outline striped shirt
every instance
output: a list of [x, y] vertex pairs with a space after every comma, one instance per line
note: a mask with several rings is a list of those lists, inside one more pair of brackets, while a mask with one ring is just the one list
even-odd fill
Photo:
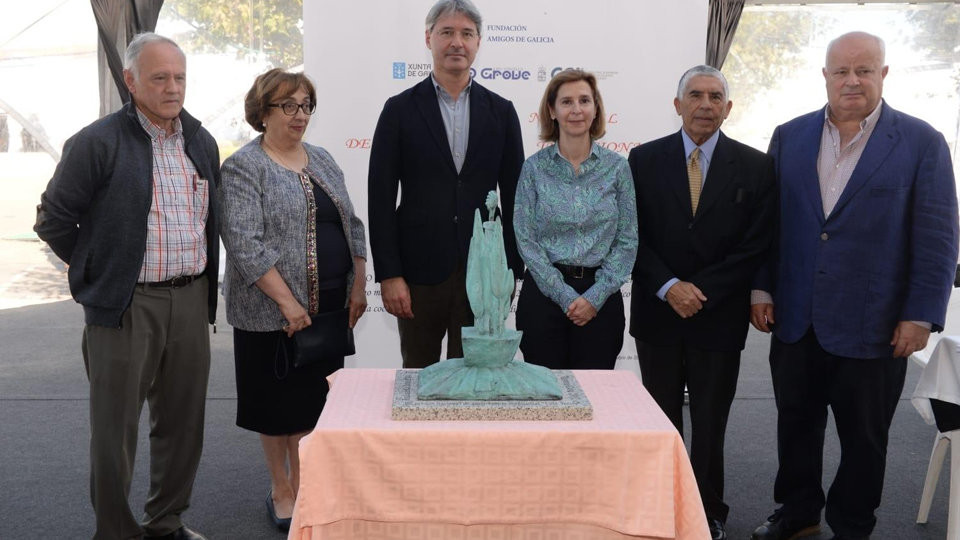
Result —
[[147, 219], [147, 234], [144, 258], [138, 281], [143, 282], [163, 281], [180, 276], [200, 275], [205, 269], [207, 260], [205, 227], [209, 206], [209, 188], [207, 180], [200, 177], [196, 169], [185, 153], [184, 140], [180, 120], [175, 118], [171, 134], [153, 124], [138, 108], [137, 113], [143, 127], [151, 139], [153, 162], [151, 207]]
[[876, 108], [860, 123], [860, 130], [845, 146], [841, 147], [841, 136], [837, 127], [830, 119], [829, 106], [825, 108], [825, 117], [818, 159], [818, 167], [820, 190], [824, 216], [828, 217], [834, 208], [847, 184], [854, 170], [877, 123], [882, 108], [879, 103]]

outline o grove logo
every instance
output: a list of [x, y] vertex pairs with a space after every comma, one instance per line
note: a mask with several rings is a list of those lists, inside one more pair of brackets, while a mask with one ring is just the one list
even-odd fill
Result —
[[[482, 67], [479, 72], [479, 78], [486, 80], [530, 80], [532, 75], [530, 71], [520, 68]], [[476, 78], [478, 74], [477, 69], [470, 67], [470, 73], [471, 77]]]

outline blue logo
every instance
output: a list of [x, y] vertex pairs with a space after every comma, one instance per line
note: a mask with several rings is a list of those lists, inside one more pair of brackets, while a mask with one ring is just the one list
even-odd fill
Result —
[[406, 62], [393, 62], [393, 79], [406, 79]]

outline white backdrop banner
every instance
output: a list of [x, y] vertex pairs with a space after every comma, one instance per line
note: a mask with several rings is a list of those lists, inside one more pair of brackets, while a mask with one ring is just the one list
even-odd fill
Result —
[[[540, 148], [537, 113], [544, 88], [554, 72], [570, 67], [579, 67], [597, 75], [607, 114], [607, 133], [599, 143], [626, 156], [632, 147], [678, 130], [680, 123], [672, 104], [678, 80], [685, 70], [704, 61], [707, 12], [707, 0], [601, 0], [589, 3], [567, 0], [474, 0], [483, 18], [480, 48], [473, 66], [475, 80], [514, 103], [520, 118], [526, 155], [531, 155]], [[304, 69], [317, 86], [318, 106], [310, 125], [306, 140], [329, 150], [344, 171], [351, 198], [359, 216], [367, 223], [367, 170], [373, 133], [385, 100], [429, 76], [433, 58], [426, 47], [424, 19], [434, 0], [378, 0], [363, 2], [308, 0], [304, 2]], [[401, 367], [396, 320], [382, 308], [379, 286], [373, 282], [372, 258], [367, 262], [368, 311], [356, 328], [357, 354], [347, 360], [348, 367]], [[634, 341], [628, 335], [616, 367], [638, 371]], [[622, 288], [629, 318], [629, 283]]]

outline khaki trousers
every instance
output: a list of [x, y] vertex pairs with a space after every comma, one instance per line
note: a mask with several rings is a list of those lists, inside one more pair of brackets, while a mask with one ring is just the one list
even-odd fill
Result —
[[[91, 497], [96, 516], [96, 539], [124, 539], [167, 534], [181, 527], [180, 514], [187, 509], [202, 448], [204, 423], [204, 409], [210, 362], [210, 348], [208, 328], [207, 278], [201, 278], [181, 288], [158, 288], [136, 285], [131, 305], [123, 315], [121, 328], [86, 325], [83, 336], [83, 355], [90, 386], [90, 423]], [[127, 501], [136, 452], [139, 417], [145, 400], [150, 406], [150, 485], [141, 525], [133, 516]]]
[[401, 354], [404, 368], [423, 368], [440, 361], [442, 339], [447, 336], [447, 358], [459, 358], [463, 357], [461, 334], [461, 327], [473, 325], [473, 317], [467, 297], [465, 285], [465, 271], [462, 265], [444, 281], [436, 285], [421, 285], [409, 284], [413, 319], [398, 319]]

